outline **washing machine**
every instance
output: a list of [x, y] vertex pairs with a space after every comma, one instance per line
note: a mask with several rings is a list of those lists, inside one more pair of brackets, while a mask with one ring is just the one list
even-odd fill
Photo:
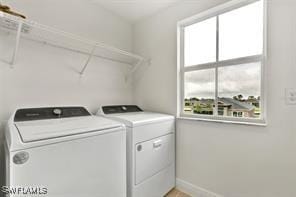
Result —
[[97, 114], [103, 116], [119, 121], [125, 124], [127, 131], [127, 191], [128, 197], [162, 197], [172, 189], [175, 185], [175, 121], [174, 116], [164, 114], [148, 112], [144, 111], [137, 106], [133, 105], [126, 105], [120, 106], [101, 106]]
[[10, 119], [5, 132], [6, 178], [6, 186], [1, 190], [9, 196], [30, 196], [59, 197], [126, 197], [126, 135], [125, 126], [121, 123], [105, 118], [91, 115], [84, 107], [49, 107], [45, 108], [30, 108], [18, 109]]

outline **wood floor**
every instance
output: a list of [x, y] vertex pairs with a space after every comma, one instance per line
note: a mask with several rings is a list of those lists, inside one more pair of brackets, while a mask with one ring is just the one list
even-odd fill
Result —
[[191, 197], [189, 195], [182, 192], [176, 189], [174, 189], [170, 191], [165, 197]]

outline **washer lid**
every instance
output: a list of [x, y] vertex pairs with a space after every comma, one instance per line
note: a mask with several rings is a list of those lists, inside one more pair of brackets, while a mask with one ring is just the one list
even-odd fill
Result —
[[15, 122], [15, 126], [16, 126], [19, 132], [21, 138], [23, 142], [31, 142], [50, 139], [69, 136], [74, 135], [81, 134], [89, 132], [96, 132], [102, 130], [110, 129], [119, 127], [123, 126], [119, 123], [102, 117], [88, 116], [83, 117], [64, 118], [56, 119], [52, 119], [29, 121]]
[[120, 113], [116, 114], [108, 115], [105, 117], [110, 117], [119, 121], [123, 122], [126, 126], [131, 127], [133, 127], [148, 124], [165, 121], [172, 120], [174, 119], [174, 116], [164, 114], [149, 112], [136, 112], [132, 113]]

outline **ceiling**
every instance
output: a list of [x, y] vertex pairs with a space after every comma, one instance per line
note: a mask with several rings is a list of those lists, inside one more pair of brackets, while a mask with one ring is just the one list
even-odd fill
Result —
[[97, 3], [101, 5], [101, 6], [117, 15], [118, 15], [133, 23], [152, 15], [164, 9], [177, 3], [178, 2], [183, 1], [181, 0], [91, 0], [95, 3]]

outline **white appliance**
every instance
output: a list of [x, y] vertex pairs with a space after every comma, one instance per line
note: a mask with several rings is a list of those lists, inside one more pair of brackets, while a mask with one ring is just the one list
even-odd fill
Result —
[[[83, 107], [60, 107], [58, 108], [42, 108], [20, 109], [16, 111], [9, 121], [5, 134], [6, 142], [5, 146], [6, 158], [6, 185], [10, 187], [10, 191], [16, 188], [17, 190], [16, 194], [10, 196], [34, 196], [57, 197], [126, 197], [126, 135], [125, 126], [121, 123], [101, 117], [93, 116]], [[30, 192], [25, 195], [24, 192]]]
[[123, 106], [102, 106], [97, 114], [119, 121], [125, 124], [127, 129], [127, 186], [128, 197], [162, 197], [172, 189], [175, 185], [175, 121], [173, 116], [158, 113], [144, 112], [138, 107], [133, 105], [125, 105]]

